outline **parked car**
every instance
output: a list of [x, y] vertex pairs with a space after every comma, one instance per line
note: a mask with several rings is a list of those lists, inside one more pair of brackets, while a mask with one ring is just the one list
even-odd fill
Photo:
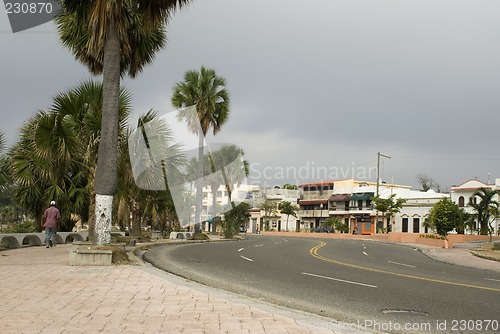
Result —
[[333, 233], [333, 229], [331, 227], [323, 226], [319, 226], [314, 229], [314, 232], [319, 233]]

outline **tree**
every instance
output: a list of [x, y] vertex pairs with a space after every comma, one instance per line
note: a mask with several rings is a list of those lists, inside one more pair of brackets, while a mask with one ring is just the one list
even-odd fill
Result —
[[420, 173], [416, 176], [417, 180], [420, 185], [423, 192], [425, 192], [431, 189], [440, 189], [440, 188], [437, 182], [431, 177], [425, 174]]
[[293, 184], [288, 183], [283, 185], [283, 189], [296, 190], [298, 190], [298, 186], [297, 185], [293, 185]]
[[121, 156], [119, 172], [121, 182], [118, 187], [117, 196], [120, 201], [119, 207], [128, 215], [117, 218], [126, 222], [132, 214], [133, 219], [131, 225], [131, 234], [140, 236], [142, 222], [149, 218], [163, 230], [167, 220], [178, 220], [169, 184], [183, 183], [185, 177], [181, 171], [186, 164], [186, 158], [179, 144], [175, 143], [171, 130], [165, 120], [159, 116], [156, 111], [152, 110], [138, 118], [137, 127], [129, 129], [128, 140], [120, 141], [120, 148]]
[[[269, 226], [269, 222], [270, 218], [276, 216], [276, 215], [278, 211], [278, 204], [273, 200], [266, 197], [268, 196], [264, 196], [264, 200], [260, 207], [260, 209], [264, 211], [264, 215], [263, 217], [265, 220], [265, 225], [264, 230], [268, 231], [270, 227]], [[262, 231], [262, 227], [261, 225], [261, 229]]]
[[242, 202], [224, 214], [224, 221], [222, 225], [225, 238], [232, 238], [239, 231], [239, 227], [247, 221], [250, 217], [249, 209], [251, 209], [251, 205], [247, 203]]
[[325, 226], [333, 228], [334, 230], [339, 232], [342, 233], [348, 233], [349, 231], [349, 227], [344, 223], [340, 217], [332, 217], [334, 218], [329, 218], [322, 224]]
[[223, 125], [227, 121], [229, 113], [229, 94], [225, 87], [226, 83], [224, 78], [217, 76], [214, 70], [208, 69], [202, 66], [200, 71], [187, 71], [184, 76], [184, 81], [176, 84], [174, 90], [171, 100], [173, 106], [181, 109], [178, 116], [179, 120], [186, 122], [190, 131], [197, 135], [199, 139], [198, 154], [198, 160], [196, 184], [195, 217], [195, 225], [200, 224], [203, 182], [202, 184], [203, 171], [204, 139], [210, 128], [211, 128], [214, 135], [218, 133]]
[[403, 205], [407, 200], [400, 198], [395, 198], [397, 194], [392, 194], [386, 199], [382, 198], [378, 195], [372, 198], [373, 203], [376, 210], [382, 213], [384, 220], [386, 216], [392, 217], [396, 213], [400, 212]]
[[473, 217], [478, 221], [480, 228], [480, 235], [491, 235], [493, 229], [491, 223], [495, 221], [500, 215], [500, 201], [493, 199], [497, 196], [500, 196], [500, 191], [485, 188], [481, 188], [473, 193], [472, 198], [479, 197], [480, 201], [472, 201], [468, 204], [473, 207]]
[[[87, 221], [91, 215], [93, 183], [97, 159], [97, 148], [101, 126], [102, 102], [103, 89], [102, 84], [90, 81], [55, 96], [52, 105], [48, 110], [39, 112], [23, 124], [19, 140], [10, 151], [12, 176], [15, 183], [14, 196], [35, 218], [41, 230], [41, 215], [51, 200], [56, 200], [58, 206], [61, 210], [63, 226], [58, 227], [71, 230], [75, 221], [70, 218], [72, 213]], [[127, 91], [121, 90], [119, 101], [119, 129], [120, 137], [124, 135], [126, 120], [130, 111], [130, 98]]]
[[433, 226], [435, 226], [437, 233], [441, 236], [446, 238], [447, 234], [461, 224], [461, 220], [466, 216], [460, 211], [464, 210], [460, 208], [448, 198], [443, 198], [438, 202], [434, 204], [430, 212], [429, 218]]
[[283, 201], [278, 204], [278, 210], [282, 213], [280, 214], [285, 214], [287, 215], [286, 228], [287, 232], [289, 229], [289, 224], [288, 226], [289, 216], [291, 215], [296, 218], [297, 216], [297, 212], [300, 208], [296, 205], [295, 205], [288, 201]]
[[5, 145], [5, 140], [4, 133], [0, 131], [0, 191], [5, 189], [8, 185], [10, 183], [9, 172], [9, 164], [7, 156], [4, 155]]
[[165, 27], [166, 21], [175, 9], [188, 3], [190, 0], [167, 0], [93, 1], [63, 0], [62, 11], [56, 19], [56, 23], [62, 43], [71, 50], [77, 60], [86, 65], [93, 74], [103, 74], [103, 104], [102, 123], [95, 176], [96, 230], [96, 244], [108, 244], [111, 239], [112, 212], [113, 198], [117, 185], [118, 137], [120, 76], [127, 73], [134, 77], [154, 58], [154, 53], [165, 45]]

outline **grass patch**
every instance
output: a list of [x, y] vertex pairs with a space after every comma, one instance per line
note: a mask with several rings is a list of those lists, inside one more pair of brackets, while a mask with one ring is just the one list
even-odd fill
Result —
[[209, 238], [206, 234], [202, 233], [196, 233], [192, 235], [189, 239], [190, 240], [209, 240]]

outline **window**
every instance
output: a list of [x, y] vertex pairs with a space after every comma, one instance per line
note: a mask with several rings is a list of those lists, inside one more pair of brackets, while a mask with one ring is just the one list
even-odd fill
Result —
[[465, 200], [463, 196], [460, 196], [458, 200], [458, 206], [460, 207], [464, 207], [465, 203]]
[[402, 232], [407, 233], [408, 231], [408, 218], [402, 218]]
[[344, 204], [345, 211], [349, 211], [349, 201], [345, 201]]
[[362, 210], [362, 205], [363, 201], [361, 200], [359, 200], [357, 201], [358, 205], [358, 209], [361, 210]]
[[420, 229], [420, 219], [418, 218], [413, 218], [413, 233], [419, 233]]

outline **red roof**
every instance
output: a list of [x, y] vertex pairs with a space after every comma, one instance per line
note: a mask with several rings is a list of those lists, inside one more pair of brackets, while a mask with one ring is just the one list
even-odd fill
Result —
[[299, 185], [300, 188], [305, 188], [319, 186], [331, 185], [332, 187], [334, 184], [334, 182], [332, 181], [320, 181], [322, 182], [317, 182], [313, 183], [303, 184]]

